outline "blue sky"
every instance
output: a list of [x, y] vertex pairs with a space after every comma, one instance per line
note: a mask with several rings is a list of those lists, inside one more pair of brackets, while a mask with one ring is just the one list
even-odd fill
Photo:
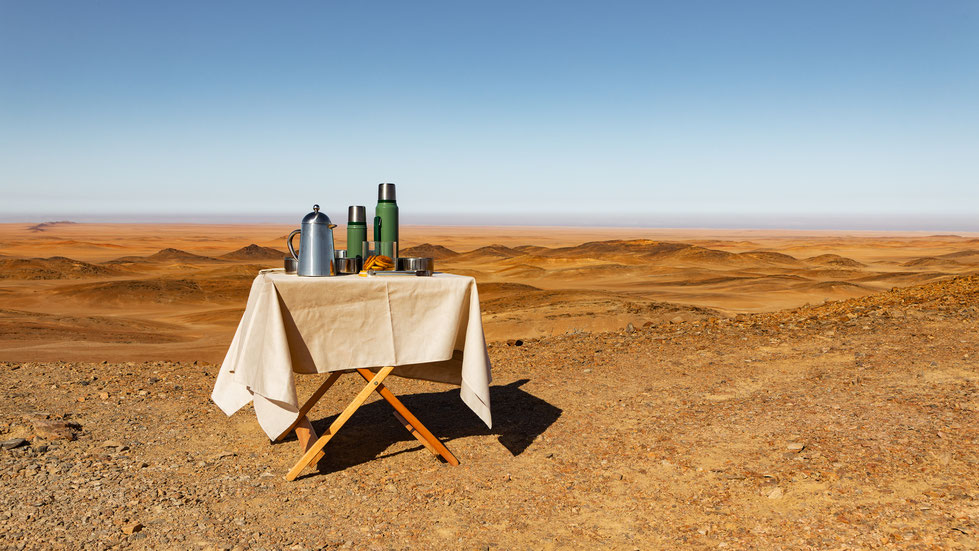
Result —
[[404, 212], [535, 220], [535, 215], [625, 217], [641, 220], [751, 216], [973, 217], [979, 209], [979, 2], [515, 2], [61, 2], [0, 0], [0, 217], [104, 214], [265, 215], [306, 212], [314, 201], [339, 214], [349, 204], [374, 204], [377, 182], [397, 182]]

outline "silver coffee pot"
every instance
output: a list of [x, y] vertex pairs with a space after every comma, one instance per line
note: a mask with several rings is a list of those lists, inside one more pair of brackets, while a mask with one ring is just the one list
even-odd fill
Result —
[[[301, 224], [301, 228], [291, 232], [287, 239], [288, 250], [297, 261], [297, 275], [302, 276], [331, 276], [337, 273], [334, 263], [335, 252], [333, 230], [336, 227], [325, 213], [320, 212], [319, 204], [313, 206], [313, 211], [304, 217]], [[300, 248], [298, 256], [293, 246], [293, 239], [296, 233], [300, 234]]]

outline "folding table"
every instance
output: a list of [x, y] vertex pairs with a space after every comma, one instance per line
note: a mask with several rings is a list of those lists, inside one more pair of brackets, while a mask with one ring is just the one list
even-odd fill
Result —
[[[285, 477], [290, 481], [324, 455], [324, 447], [374, 391], [392, 406], [399, 421], [424, 447], [453, 466], [459, 461], [382, 382], [390, 375], [460, 385], [460, 398], [491, 428], [489, 393], [490, 367], [481, 322], [477, 289], [473, 278], [441, 273], [431, 277], [399, 276], [371, 277], [341, 276], [317, 278], [296, 276], [274, 270], [261, 272], [253, 283], [245, 311], [215, 383], [212, 399], [228, 416], [252, 401], [260, 425], [274, 442], [294, 431], [305, 453]], [[344, 373], [358, 375], [368, 383], [321, 436], [317, 435], [306, 415]], [[300, 407], [294, 374], [329, 373], [328, 377]]]
[[300, 417], [293, 426], [282, 433], [274, 441], [279, 441], [294, 430], [305, 453], [285, 477], [288, 481], [294, 480], [309, 464], [315, 464], [325, 453], [321, 450], [374, 391], [378, 392], [394, 409], [394, 415], [398, 420], [421, 444], [435, 455], [442, 458], [451, 465], [458, 465], [458, 460], [403, 404], [392, 392], [383, 385], [383, 381], [393, 370], [394, 366], [387, 366], [379, 370], [376, 374], [367, 369], [355, 370], [367, 383], [365, 387], [341, 413], [322, 436], [318, 438], [306, 414], [340, 377], [342, 373], [332, 373], [304, 404], [300, 409]]

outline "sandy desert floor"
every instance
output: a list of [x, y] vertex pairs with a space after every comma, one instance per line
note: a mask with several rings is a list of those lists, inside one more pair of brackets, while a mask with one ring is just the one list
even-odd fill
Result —
[[[383, 403], [370, 402], [339, 434], [318, 466], [293, 484], [281, 479], [300, 451], [295, 439], [271, 446], [248, 410], [227, 419], [207, 398], [256, 270], [281, 264], [284, 236], [293, 228], [276, 226], [0, 225], [0, 373], [6, 396], [0, 408], [0, 438], [14, 448], [0, 451], [0, 545], [10, 548], [136, 548], [395, 549], [667, 549], [680, 547], [746, 549], [979, 548], [979, 275], [979, 237], [972, 235], [865, 233], [524, 228], [403, 228], [403, 247], [438, 257], [438, 268], [477, 277], [493, 367], [493, 430], [488, 430], [460, 403], [457, 389], [400, 379], [390, 384], [462, 461], [458, 468], [439, 464], [394, 421]], [[333, 391], [312, 414], [318, 430], [328, 425], [348, 396]], [[319, 381], [304, 377], [302, 395]]]

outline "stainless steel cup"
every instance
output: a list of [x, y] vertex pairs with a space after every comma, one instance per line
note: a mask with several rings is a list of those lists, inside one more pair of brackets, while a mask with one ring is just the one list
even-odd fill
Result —
[[290, 256], [284, 258], [284, 268], [286, 273], [294, 274], [297, 272], [298, 264], [296, 259]]
[[355, 274], [359, 273], [362, 267], [363, 259], [356, 257], [351, 258], [340, 258], [336, 261], [339, 274]]
[[397, 260], [397, 270], [402, 271], [434, 271], [434, 262], [433, 258], [427, 257], [399, 257]]

